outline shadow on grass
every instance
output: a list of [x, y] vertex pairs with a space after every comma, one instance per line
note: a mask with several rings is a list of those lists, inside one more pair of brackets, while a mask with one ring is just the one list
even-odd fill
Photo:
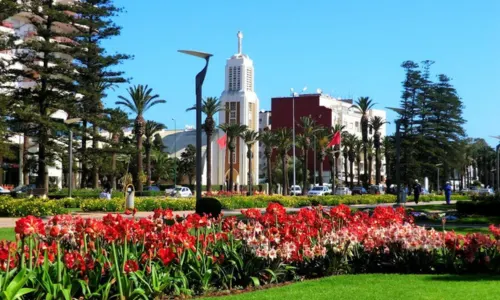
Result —
[[498, 275], [484, 274], [476, 274], [474, 275], [451, 275], [431, 276], [426, 280], [433, 281], [439, 281], [460, 282], [465, 282], [486, 281], [500, 281], [500, 276]]

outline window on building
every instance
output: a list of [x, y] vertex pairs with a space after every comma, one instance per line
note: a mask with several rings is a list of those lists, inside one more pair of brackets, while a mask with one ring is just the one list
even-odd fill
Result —
[[228, 70], [228, 89], [231, 90], [233, 89], [233, 67], [229, 67]]
[[349, 129], [353, 129], [353, 124], [351, 121], [349, 124]]
[[271, 124], [271, 117], [270, 116], [268, 121], [270, 126]]
[[259, 122], [261, 125], [262, 121], [262, 118], [259, 118]]
[[247, 108], [249, 108], [248, 115], [249, 124], [251, 124], [253, 120], [253, 103], [249, 103], [249, 107]]
[[229, 120], [229, 123], [232, 124], [236, 124], [237, 122], [237, 107], [236, 102], [230, 102]]
[[247, 70], [246, 68], [246, 88], [248, 91], [252, 91], [253, 89], [253, 72], [252, 68], [248, 68]]
[[235, 90], [237, 91], [241, 90], [241, 67], [236, 67], [236, 75], [237, 73], [236, 80], [236, 86]]

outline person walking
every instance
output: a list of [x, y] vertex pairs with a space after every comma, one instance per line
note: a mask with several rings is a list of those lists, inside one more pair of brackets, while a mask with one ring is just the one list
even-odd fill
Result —
[[419, 197], [422, 191], [422, 189], [421, 185], [420, 185], [418, 180], [415, 180], [415, 182], [413, 188], [414, 197], [415, 203], [416, 204], [418, 205], [419, 199]]
[[449, 205], [450, 203], [452, 188], [450, 184], [450, 182], [446, 182], [445, 186], [444, 187], [445, 198], [446, 200], [446, 204]]

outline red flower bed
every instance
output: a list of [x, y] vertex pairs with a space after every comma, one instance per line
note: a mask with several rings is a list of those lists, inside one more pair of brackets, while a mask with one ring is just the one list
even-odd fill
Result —
[[349, 207], [341, 205], [326, 211], [320, 207], [313, 209], [301, 209], [298, 214], [288, 215], [280, 204], [270, 204], [263, 215], [257, 208], [241, 211], [247, 220], [243, 221], [233, 217], [214, 219], [193, 214], [177, 220], [171, 210], [157, 210], [147, 219], [134, 219], [135, 210], [130, 212], [131, 216], [109, 215], [100, 220], [68, 216], [55, 216], [45, 223], [31, 216], [18, 220], [16, 226], [17, 242], [0, 242], [0, 279], [4, 280], [0, 293], [18, 281], [16, 293], [30, 293], [29, 298], [47, 297], [60, 298], [96, 297], [153, 298], [163, 295], [200, 294], [209, 290], [282, 282], [304, 277], [315, 277], [341, 273], [374, 272], [500, 272], [500, 228], [491, 225], [492, 235], [476, 234], [460, 235], [453, 232], [438, 232], [414, 225], [413, 219], [400, 208], [379, 207], [370, 215], [364, 212], [351, 213]]

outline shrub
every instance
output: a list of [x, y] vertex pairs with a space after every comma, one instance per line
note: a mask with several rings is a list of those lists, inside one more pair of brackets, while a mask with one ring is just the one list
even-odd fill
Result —
[[88, 212], [100, 211], [107, 212], [117, 212], [125, 210], [125, 201], [126, 200], [122, 199], [115, 198], [110, 200], [100, 199], [89, 199], [81, 201], [80, 207], [83, 211]]
[[458, 213], [469, 214], [478, 214], [488, 216], [500, 216], [500, 201], [459, 201], [456, 205]]
[[36, 198], [18, 199], [4, 198], [0, 203], [0, 216], [5, 217], [22, 217], [30, 215], [35, 216], [46, 216], [69, 213], [65, 207], [63, 202], [55, 200], [49, 200]]

